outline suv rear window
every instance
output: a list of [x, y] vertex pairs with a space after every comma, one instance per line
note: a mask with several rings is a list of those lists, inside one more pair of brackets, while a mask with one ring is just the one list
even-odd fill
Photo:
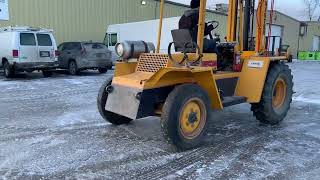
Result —
[[20, 45], [31, 46], [35, 46], [36, 44], [36, 42], [35, 37], [33, 33], [20, 33]]
[[82, 48], [81, 43], [75, 42], [70, 42], [68, 43], [64, 43], [63, 46], [62, 50], [70, 50], [68, 51], [73, 50], [81, 50]]
[[91, 47], [93, 49], [102, 49], [107, 48], [104, 44], [98, 43], [85, 43], [84, 45], [87, 47]]
[[85, 43], [84, 46], [88, 47], [86, 48], [98, 49], [102, 49], [107, 48], [104, 44], [100, 43]]
[[50, 35], [46, 34], [37, 34], [38, 45], [41, 46], [52, 46], [52, 43]]

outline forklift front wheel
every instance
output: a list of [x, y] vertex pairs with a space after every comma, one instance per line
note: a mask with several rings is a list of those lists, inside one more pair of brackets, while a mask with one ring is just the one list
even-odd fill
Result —
[[131, 122], [133, 120], [128, 118], [105, 110], [106, 103], [108, 98], [108, 93], [106, 89], [108, 86], [112, 84], [112, 78], [114, 77], [109, 77], [100, 88], [97, 100], [97, 104], [98, 108], [100, 114], [106, 121], [115, 125], [127, 124]]
[[210, 106], [209, 97], [207, 93], [199, 86], [194, 84], [184, 84], [176, 87], [169, 95], [164, 105], [161, 120], [161, 126], [165, 137], [180, 150], [186, 150], [194, 148], [200, 145], [202, 142], [207, 130], [208, 122], [210, 115]]

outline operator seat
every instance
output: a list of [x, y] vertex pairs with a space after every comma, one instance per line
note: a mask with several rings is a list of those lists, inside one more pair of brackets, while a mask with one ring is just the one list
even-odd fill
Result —
[[[191, 44], [186, 48], [186, 52], [189, 53], [195, 53], [196, 51], [196, 47], [192, 47], [192, 43], [196, 43], [195, 44], [198, 42], [194, 42], [193, 38], [191, 34], [190, 30], [186, 29], [176, 29], [171, 31], [174, 44], [176, 53], [177, 52], [182, 52], [184, 51], [184, 47], [186, 43], [187, 43]], [[206, 53], [217, 53], [217, 48], [216, 50], [217, 44], [215, 39], [205, 39], [204, 42], [204, 47], [203, 52]]]
[[[171, 32], [176, 52], [183, 52], [185, 48], [185, 44], [194, 42], [192, 38], [190, 30], [186, 29], [174, 29], [176, 30], [172, 30]], [[192, 48], [193, 47], [189, 47], [186, 49], [187, 53], [195, 53], [196, 51], [196, 47]]]

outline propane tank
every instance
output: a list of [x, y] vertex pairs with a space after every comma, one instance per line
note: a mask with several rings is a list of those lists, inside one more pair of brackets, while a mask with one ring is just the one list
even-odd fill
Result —
[[154, 44], [150, 42], [138, 41], [126, 41], [116, 44], [115, 49], [116, 52], [118, 56], [124, 59], [138, 58], [142, 53], [150, 53], [151, 51], [155, 51], [155, 46]]

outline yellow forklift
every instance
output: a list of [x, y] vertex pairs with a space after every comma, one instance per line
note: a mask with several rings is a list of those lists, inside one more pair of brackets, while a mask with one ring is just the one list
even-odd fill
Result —
[[[116, 64], [114, 76], [106, 80], [100, 90], [97, 101], [99, 112], [105, 120], [115, 125], [127, 124], [133, 120], [153, 116], [161, 117], [161, 127], [165, 137], [180, 150], [185, 150], [197, 147], [202, 143], [207, 131], [208, 124], [214, 117], [214, 110], [222, 110], [227, 107], [243, 103], [250, 103], [253, 114], [260, 122], [274, 125], [280, 123], [286, 116], [292, 102], [293, 86], [293, 77], [289, 68], [285, 63], [289, 57], [288, 53], [283, 53], [273, 56], [267, 53], [265, 33], [267, 8], [268, 4], [267, 0], [259, 0], [256, 18], [252, 17], [252, 0], [229, 0], [228, 24], [226, 42], [217, 42], [218, 53], [207, 53], [203, 51], [204, 32], [205, 26], [206, 0], [200, 0], [198, 32], [197, 42], [193, 42], [187, 29], [172, 30], [172, 34], [174, 42], [170, 43], [168, 53], [160, 53], [160, 45], [163, 15], [165, 1], [161, 0], [160, 17], [157, 48], [153, 48], [152, 44], [141, 41], [134, 42], [130, 41], [117, 44], [116, 51], [121, 58]], [[255, 51], [248, 51], [249, 31], [255, 29]], [[251, 28], [249, 19], [256, 19], [256, 26]], [[172, 52], [173, 44], [175, 52]], [[208, 22], [214, 24], [218, 22]], [[156, 51], [151, 52], [152, 48]]]

